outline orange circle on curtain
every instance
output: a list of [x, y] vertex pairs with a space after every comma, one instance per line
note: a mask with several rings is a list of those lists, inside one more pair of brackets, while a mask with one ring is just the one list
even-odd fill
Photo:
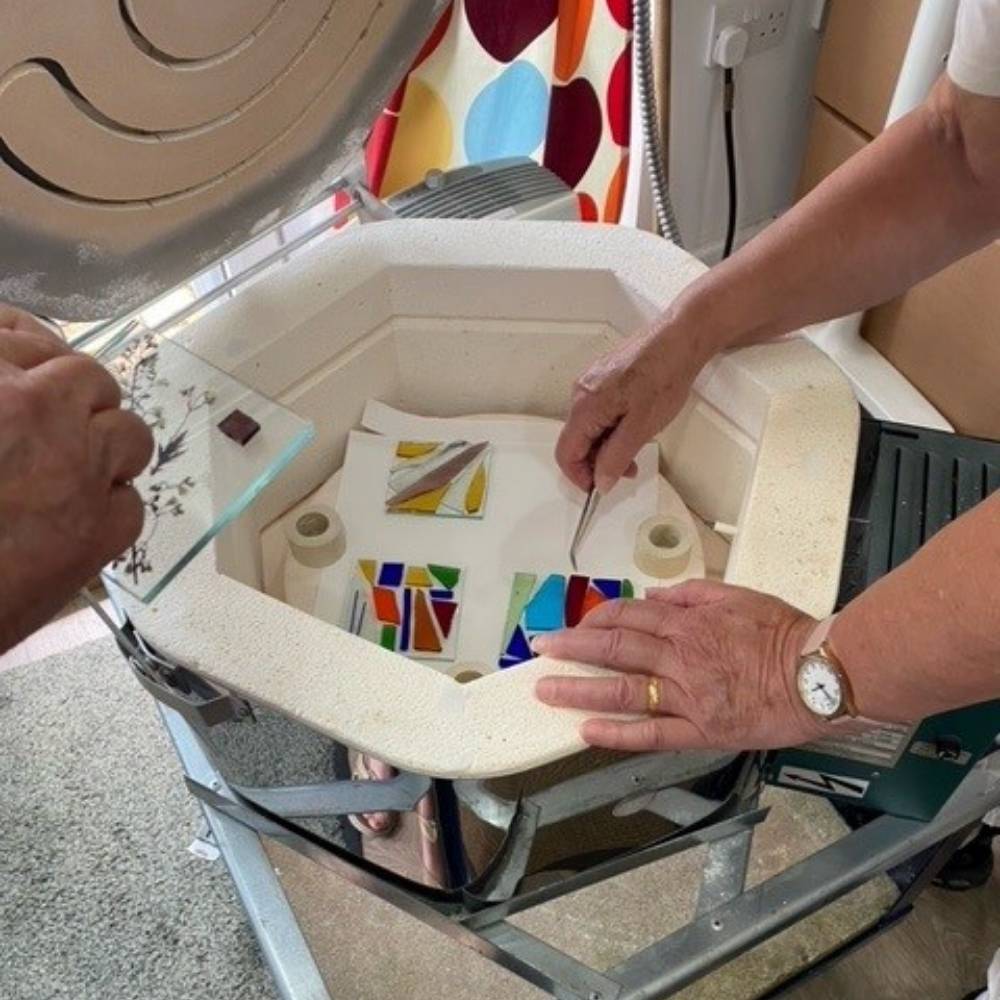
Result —
[[556, 43], [555, 74], [559, 80], [568, 81], [577, 70], [587, 42], [593, 10], [594, 0], [560, 0]]
[[603, 221], [609, 223], [618, 223], [622, 210], [628, 170], [628, 155], [624, 154], [609, 184], [605, 198], [603, 214]]
[[453, 130], [450, 115], [444, 102], [433, 88], [418, 78], [411, 76], [408, 81], [380, 192], [381, 196], [385, 197], [422, 181], [429, 170], [446, 168], [449, 164], [453, 147]]

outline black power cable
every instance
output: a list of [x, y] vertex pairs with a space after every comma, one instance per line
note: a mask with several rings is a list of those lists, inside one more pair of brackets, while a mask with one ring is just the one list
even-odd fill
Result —
[[735, 146], [733, 123], [735, 99], [735, 80], [733, 67], [725, 67], [724, 72], [723, 105], [723, 117], [727, 165], [729, 208], [727, 231], [722, 259], [726, 259], [732, 252], [735, 236], [738, 206], [737, 180]]

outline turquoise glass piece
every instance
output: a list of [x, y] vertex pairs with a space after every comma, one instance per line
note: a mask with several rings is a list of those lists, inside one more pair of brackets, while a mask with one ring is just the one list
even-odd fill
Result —
[[[146, 331], [126, 342], [118, 354], [101, 359], [121, 387], [123, 407], [137, 415], [151, 429], [155, 444], [151, 464], [133, 482], [144, 503], [144, 528], [135, 543], [103, 572], [104, 579], [147, 603], [153, 601], [188, 563], [226, 526], [243, 513], [314, 437], [312, 424], [189, 352], [176, 342]], [[233, 433], [234, 420], [244, 431]]]
[[548, 576], [526, 607], [524, 617], [525, 628], [531, 633], [556, 630], [563, 627], [565, 599], [566, 577], [560, 574], [553, 574]]

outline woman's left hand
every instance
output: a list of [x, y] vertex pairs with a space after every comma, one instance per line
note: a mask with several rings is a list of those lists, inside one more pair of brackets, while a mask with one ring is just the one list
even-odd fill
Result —
[[746, 750], [792, 746], [820, 736], [824, 724], [809, 713], [798, 697], [795, 679], [799, 656], [816, 620], [778, 599], [762, 593], [698, 579], [669, 589], [650, 589], [643, 600], [610, 601], [593, 610], [575, 628], [536, 637], [532, 648], [541, 655], [599, 665], [618, 672], [618, 676], [603, 678], [543, 677], [537, 684], [537, 697], [548, 705], [607, 713], [648, 716], [638, 720], [591, 719], [584, 723], [581, 734], [589, 745], [629, 751], [644, 751], [712, 748]]

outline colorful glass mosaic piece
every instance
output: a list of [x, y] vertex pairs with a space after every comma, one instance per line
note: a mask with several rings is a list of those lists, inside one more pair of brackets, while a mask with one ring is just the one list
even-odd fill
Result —
[[467, 441], [439, 442], [399, 441], [396, 447], [387, 482], [386, 507], [389, 512], [464, 518], [477, 518], [483, 515], [488, 490], [491, 448], [488, 442], [471, 443]]
[[609, 599], [593, 586], [588, 586], [583, 601], [582, 615], [585, 616], [591, 611]]
[[[421, 660], [452, 661], [456, 658], [458, 623], [462, 598], [462, 571], [457, 567], [385, 562], [366, 559], [356, 561], [348, 586], [342, 620], [344, 628], [385, 648]], [[448, 589], [440, 588], [443, 576], [451, 583]]]
[[467, 514], [474, 515], [479, 513], [483, 504], [487, 482], [485, 461], [479, 464], [475, 471], [465, 496], [465, 510]]
[[513, 581], [503, 636], [502, 648], [506, 648], [510, 642], [515, 629], [522, 616], [534, 590], [537, 579], [537, 575], [530, 573], [516, 573]]
[[435, 451], [439, 446], [439, 442], [399, 442], [397, 446], [396, 455], [400, 458], [405, 458], [409, 459], [422, 457]]
[[446, 588], [454, 590], [458, 583], [460, 578], [461, 572], [458, 568], [434, 564], [428, 564], [427, 568], [432, 576], [441, 584]]
[[450, 635], [451, 629], [458, 606], [453, 602], [440, 601], [432, 599], [431, 605], [443, 636], [446, 640]]
[[413, 592], [414, 608], [413, 644], [414, 650], [419, 653], [440, 653], [442, 649], [442, 642], [438, 635], [424, 592], [416, 588]]
[[399, 625], [400, 621], [399, 609], [395, 593], [392, 589], [381, 587], [376, 587], [372, 590], [376, 616], [379, 621], [386, 624]]
[[405, 576], [405, 585], [413, 587], [429, 588], [434, 585], [431, 577], [426, 568], [422, 566], [409, 566], [406, 571]]
[[410, 638], [410, 629], [412, 606], [411, 590], [407, 587], [403, 592], [403, 614], [402, 618], [399, 651], [404, 652], [408, 651]]
[[583, 604], [588, 585], [588, 577], [573, 574], [569, 579], [566, 590], [565, 615], [565, 623], [567, 627], [573, 627], [578, 624], [583, 614]]
[[527, 605], [524, 616], [526, 628], [533, 632], [551, 631], [563, 627], [566, 578], [560, 574], [553, 574], [548, 576]]
[[562, 574], [551, 574], [543, 578], [530, 573], [516, 573], [512, 583], [500, 654], [497, 661], [499, 669], [507, 669], [534, 658], [529, 644], [536, 635], [566, 627], [575, 627], [589, 611], [612, 599], [609, 595], [633, 597], [634, 587], [630, 580], [602, 578], [598, 581], [582, 575], [571, 575], [568, 580]]
[[402, 583], [404, 567], [402, 563], [383, 563], [380, 571], [378, 575], [378, 585], [384, 587], [397, 587]]

